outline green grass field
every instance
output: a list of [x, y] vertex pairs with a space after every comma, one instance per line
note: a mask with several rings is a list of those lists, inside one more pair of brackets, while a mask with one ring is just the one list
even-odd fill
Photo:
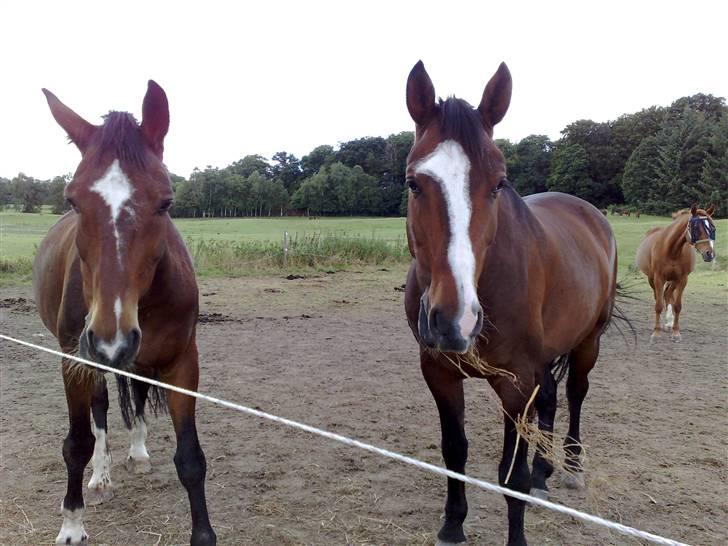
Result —
[[[187, 241], [191, 243], [193, 254], [203, 262], [198, 264], [201, 274], [245, 274], [246, 265], [255, 263], [258, 254], [268, 266], [276, 269], [283, 254], [277, 251], [282, 246], [283, 234], [287, 230], [291, 239], [299, 242], [301, 254], [336, 252], [336, 257], [319, 265], [328, 267], [365, 262], [382, 263], [383, 242], [395, 249], [389, 258], [398, 261], [406, 261], [404, 218], [321, 218], [276, 217], [272, 218], [210, 219], [176, 219], [175, 223]], [[4, 210], [0, 215], [0, 262], [5, 263], [1, 275], [27, 276], [27, 268], [38, 244], [48, 229], [59, 217], [46, 212], [41, 214], [26, 214]], [[670, 218], [643, 215], [638, 221], [633, 217], [608, 216], [618, 240], [620, 271], [620, 278], [639, 276], [633, 269], [635, 251], [647, 230], [651, 227], [670, 223]], [[691, 284], [725, 286], [728, 266], [728, 220], [717, 220], [717, 259], [715, 264], [705, 264], [698, 258], [696, 270], [691, 277]], [[305, 261], [288, 263], [292, 267], [315, 267], [317, 262]], [[346, 249], [354, 241], [358, 246], [356, 252], [350, 252]], [[6, 264], [20, 264], [14, 269]], [[260, 271], [261, 267], [251, 267], [251, 270]]]

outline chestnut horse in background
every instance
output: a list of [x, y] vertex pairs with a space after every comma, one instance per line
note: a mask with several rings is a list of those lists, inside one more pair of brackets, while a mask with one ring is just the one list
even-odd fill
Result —
[[[168, 99], [160, 86], [149, 80], [141, 125], [129, 113], [109, 112], [101, 126], [91, 125], [44, 88], [52, 115], [80, 151], [83, 157], [64, 194], [72, 209], [52, 227], [38, 249], [33, 268], [34, 296], [44, 325], [56, 336], [62, 350], [120, 369], [155, 378], [191, 390], [197, 390], [199, 373], [196, 333], [198, 291], [190, 256], [168, 213], [174, 195], [169, 174], [163, 163], [163, 142], [169, 126]], [[93, 472], [86, 495], [92, 505], [113, 497], [107, 436], [108, 391], [103, 374], [64, 359], [62, 369], [71, 428], [62, 446], [68, 474], [67, 491], [62, 504], [63, 524], [55, 543], [77, 545], [89, 540], [83, 525], [84, 500], [82, 479], [85, 467], [93, 456]], [[179, 478], [188, 493], [192, 520], [191, 544], [210, 546], [217, 542], [209, 521], [204, 486], [207, 464], [196, 433], [194, 398], [169, 391], [166, 402], [176, 431], [177, 447], [174, 460]], [[132, 381], [133, 409], [127, 379], [117, 376], [120, 405], [132, 441], [126, 464], [131, 471], [144, 472], [151, 468], [145, 442], [146, 432], [144, 408], [149, 394], [148, 384]], [[165, 404], [165, 395], [152, 391], [150, 403]]]
[[715, 208], [711, 206], [706, 211], [694, 205], [689, 209], [683, 209], [673, 214], [673, 222], [669, 225], [650, 229], [637, 249], [636, 258], [637, 266], [647, 277], [655, 297], [655, 319], [651, 342], [659, 335], [661, 328], [661, 315], [666, 306], [664, 330], [671, 333], [671, 340], [677, 341], [681, 340], [679, 317], [682, 307], [682, 294], [687, 284], [688, 276], [695, 268], [695, 255], [691, 247], [701, 254], [705, 262], [711, 262], [715, 257], [714, 243], [716, 230], [712, 218]]
[[[477, 110], [458, 98], [436, 101], [434, 87], [421, 61], [408, 74], [406, 105], [417, 129], [407, 164], [408, 200], [407, 237], [413, 260], [407, 278], [405, 304], [408, 322], [420, 346], [421, 370], [439, 409], [442, 437], [442, 452], [447, 468], [464, 473], [468, 446], [464, 429], [463, 373], [450, 362], [454, 354], [472, 351], [491, 367], [499, 368], [515, 377], [487, 373], [463, 362], [463, 370], [470, 376], [486, 378], [500, 398], [504, 412], [504, 441], [498, 482], [517, 491], [547, 497], [546, 479], [553, 473], [553, 466], [536, 452], [532, 475], [527, 464], [527, 444], [518, 441], [514, 420], [524, 415], [535, 386], [540, 386], [536, 400], [539, 429], [551, 434], [556, 410], [556, 379], [552, 373], [556, 363], [568, 362], [567, 392], [570, 412], [569, 429], [565, 443], [569, 486], [583, 486], [580, 459], [580, 412], [589, 385], [587, 376], [597, 360], [601, 337], [611, 319], [616, 295], [617, 249], [611, 227], [599, 209], [571, 195], [549, 192], [521, 198], [507, 180], [504, 156], [493, 141], [493, 129], [509, 108], [512, 85], [510, 73], [503, 63], [486, 86]], [[463, 523], [468, 510], [463, 482], [448, 478], [445, 520], [437, 536], [442, 543], [464, 543]], [[524, 502], [507, 496], [509, 546], [525, 545]]]

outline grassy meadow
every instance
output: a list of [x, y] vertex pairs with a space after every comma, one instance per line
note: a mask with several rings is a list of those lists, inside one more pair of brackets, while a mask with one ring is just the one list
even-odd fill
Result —
[[[405, 236], [405, 218], [334, 218], [277, 217], [273, 218], [205, 219], [175, 219], [176, 225], [188, 243], [200, 275], [227, 276], [315, 269], [339, 269], [353, 266], [407, 263], [409, 259]], [[36, 247], [48, 229], [59, 217], [49, 213], [27, 214], [4, 210], [0, 214], [0, 282], [25, 282], [29, 280], [30, 266]], [[640, 278], [633, 265], [635, 252], [646, 231], [651, 227], [670, 223], [670, 218], [643, 215], [638, 221], [635, 217], [608, 216], [618, 240], [620, 278]], [[717, 220], [717, 259], [715, 264], [706, 264], [698, 257], [696, 270], [691, 276], [690, 284], [696, 286], [728, 286], [728, 220]], [[286, 231], [289, 235], [288, 253], [283, 252], [283, 238]]]

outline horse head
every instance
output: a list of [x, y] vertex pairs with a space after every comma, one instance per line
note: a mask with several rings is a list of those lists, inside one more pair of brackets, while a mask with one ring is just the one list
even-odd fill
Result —
[[483, 269], [487, 250], [496, 235], [500, 191], [507, 182], [504, 157], [492, 140], [494, 126], [503, 119], [510, 103], [512, 83], [508, 68], [502, 63], [486, 86], [478, 109], [457, 98], [436, 101], [434, 87], [421, 61], [411, 71], [407, 82], [406, 99], [408, 109], [416, 127], [414, 143], [408, 157], [406, 174], [409, 187], [407, 229], [410, 252], [417, 261], [418, 283], [426, 288], [421, 299], [418, 326], [420, 338], [427, 345], [441, 350], [462, 353], [468, 351], [481, 331], [483, 323], [483, 312], [478, 298], [477, 283]]
[[129, 113], [109, 112], [100, 126], [89, 123], [64, 104], [51, 92], [43, 90], [54, 118], [81, 152], [82, 158], [72, 179], [65, 188], [65, 196], [73, 210], [68, 213], [76, 216], [75, 245], [81, 264], [83, 295], [88, 311], [85, 325], [79, 341], [80, 355], [119, 368], [132, 366], [140, 346], [142, 333], [139, 324], [139, 302], [150, 288], [159, 263], [165, 252], [166, 232], [170, 223], [168, 213], [173, 197], [171, 181], [163, 161], [163, 141], [169, 127], [169, 115], [167, 98], [162, 88], [150, 79], [143, 103], [143, 117], [141, 125]]
[[698, 204], [693, 204], [690, 210], [690, 218], [687, 225], [686, 232], [686, 239], [701, 255], [705, 262], [709, 262], [713, 261], [716, 255], [714, 247], [716, 229], [712, 217], [715, 208], [711, 206], [706, 210], [698, 208]]

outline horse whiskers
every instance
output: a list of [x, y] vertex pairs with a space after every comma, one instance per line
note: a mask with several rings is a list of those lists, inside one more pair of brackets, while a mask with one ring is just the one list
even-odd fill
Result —
[[[63, 359], [62, 362], [64, 373], [69, 380], [78, 383], [82, 383], [90, 380], [97, 381], [103, 376], [94, 368], [70, 359]], [[78, 345], [69, 350], [64, 350], [65, 353], [75, 357], [78, 353]]]

